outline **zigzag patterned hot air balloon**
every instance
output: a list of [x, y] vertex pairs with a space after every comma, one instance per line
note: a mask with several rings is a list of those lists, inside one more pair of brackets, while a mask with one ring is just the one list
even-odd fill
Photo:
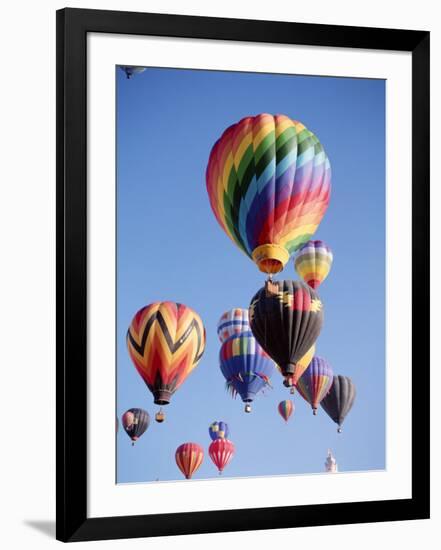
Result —
[[234, 308], [224, 313], [221, 317], [218, 323], [217, 330], [218, 335], [221, 342], [224, 342], [226, 339], [234, 334], [238, 334], [242, 332], [250, 330], [248, 315], [248, 309], [238, 308]]
[[129, 354], [137, 370], [152, 393], [156, 404], [165, 405], [169, 403], [172, 395], [181, 385], [190, 373], [197, 365], [204, 352], [206, 339], [204, 327], [200, 318], [192, 309], [180, 303], [168, 302], [155, 302], [139, 310], [135, 315], [132, 321], [127, 334], [127, 342]]
[[209, 425], [209, 434], [211, 438], [213, 441], [217, 439], [227, 439], [229, 435], [229, 429], [228, 424], [222, 421], [216, 422], [218, 421], [216, 421]]
[[322, 407], [328, 415], [338, 426], [337, 433], [341, 433], [342, 429], [341, 426], [346, 416], [352, 408], [356, 395], [356, 388], [350, 377], [339, 375], [333, 377], [332, 386], [321, 402]]
[[303, 282], [286, 280], [271, 283], [272, 290], [268, 291], [267, 285], [260, 289], [252, 299], [249, 310], [249, 315], [251, 330], [261, 346], [279, 366], [284, 377], [291, 377], [297, 373], [296, 364], [308, 353], [318, 337], [323, 323], [323, 305], [316, 292]]
[[132, 445], [144, 434], [149, 426], [150, 422], [150, 417], [147, 411], [139, 408], [131, 408], [124, 413], [121, 420], [125, 431], [132, 441]]
[[278, 411], [282, 418], [287, 422], [294, 411], [294, 403], [290, 400], [284, 400], [279, 403], [278, 407]]
[[206, 185], [212, 209], [220, 226], [236, 245], [255, 262], [260, 270], [269, 274], [281, 271], [292, 254], [314, 234], [329, 204], [331, 175], [330, 163], [323, 147], [315, 135], [300, 122], [291, 119], [284, 115], [259, 114], [247, 117], [226, 129], [211, 151], [206, 172]]
[[227, 339], [222, 345], [220, 351], [220, 369], [227, 382], [227, 388], [235, 397], [238, 393], [245, 404], [245, 412], [251, 412], [251, 403], [259, 392], [270, 385], [270, 378], [274, 371], [274, 363], [257, 342], [252, 333], [250, 331], [234, 335]]
[[227, 439], [217, 439], [212, 442], [209, 447], [209, 455], [211, 459], [215, 465], [218, 469], [219, 474], [222, 474], [223, 470], [230, 462], [234, 455], [235, 451], [235, 447], [233, 443]]
[[333, 381], [333, 371], [327, 361], [320, 357], [315, 356], [306, 370], [297, 383], [297, 388], [300, 394], [311, 406], [313, 410], [313, 414], [316, 415], [318, 406], [331, 388]]
[[315, 289], [325, 280], [329, 273], [333, 262], [333, 255], [332, 250], [322, 241], [321, 240], [310, 241], [300, 249], [295, 259], [295, 268], [300, 277], [312, 288]]
[[191, 479], [192, 475], [196, 472], [201, 465], [204, 457], [204, 452], [201, 446], [196, 443], [189, 442], [181, 445], [176, 449], [175, 456], [176, 463], [186, 479]]

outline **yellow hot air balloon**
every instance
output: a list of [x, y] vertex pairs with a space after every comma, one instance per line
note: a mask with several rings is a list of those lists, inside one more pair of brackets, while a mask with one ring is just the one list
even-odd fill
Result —
[[333, 260], [333, 254], [331, 250], [323, 241], [317, 240], [310, 241], [300, 249], [295, 259], [295, 268], [300, 277], [311, 287], [315, 290], [323, 282], [330, 272]]

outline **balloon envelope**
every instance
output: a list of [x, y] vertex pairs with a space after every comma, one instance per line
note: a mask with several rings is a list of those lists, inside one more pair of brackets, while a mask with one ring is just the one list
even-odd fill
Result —
[[339, 375], [333, 377], [332, 386], [321, 402], [321, 406], [332, 420], [338, 425], [339, 431], [341, 431], [341, 426], [346, 416], [352, 408], [356, 395], [356, 388], [350, 377]]
[[192, 476], [202, 464], [204, 453], [202, 448], [198, 443], [189, 442], [181, 445], [176, 449], [175, 456], [176, 463], [186, 479], [191, 479]]
[[218, 322], [217, 331], [220, 341], [223, 342], [228, 338], [234, 334], [238, 334], [242, 332], [250, 330], [248, 315], [248, 309], [234, 308], [224, 313]]
[[209, 434], [211, 438], [213, 441], [217, 439], [227, 439], [229, 435], [229, 429], [228, 424], [222, 421], [216, 422], [218, 421], [216, 421], [209, 425]]
[[320, 285], [329, 274], [333, 260], [333, 254], [331, 250], [323, 241], [315, 240], [307, 243], [300, 249], [295, 259], [295, 268], [300, 277], [310, 286], [315, 289]]
[[296, 363], [306, 355], [314, 344], [320, 333], [323, 323], [323, 305], [314, 290], [304, 283], [297, 281], [286, 280], [272, 283], [275, 290], [268, 291], [266, 286], [260, 289], [252, 299], [249, 309], [249, 315], [251, 330], [261, 346], [279, 366], [284, 377], [296, 374]]
[[229, 463], [233, 457], [235, 452], [235, 447], [233, 443], [227, 439], [217, 439], [212, 442], [209, 447], [209, 455], [211, 459], [217, 468], [220, 474], [224, 469]]
[[294, 405], [292, 401], [290, 400], [284, 400], [279, 403], [278, 408], [279, 413], [286, 422], [287, 422], [291, 415], [294, 411]]
[[[303, 373], [309, 365], [315, 353], [315, 345], [313, 345], [308, 351], [295, 365], [293, 374], [286, 376], [284, 382], [283, 382], [286, 387], [295, 387], [299, 379]], [[281, 368], [277, 365], [279, 372], [281, 372]]]
[[264, 113], [256, 116], [249, 116], [227, 128], [212, 148], [206, 172], [206, 184], [211, 206], [217, 220], [221, 227], [234, 243], [255, 262], [260, 270], [266, 273], [276, 273], [282, 270], [292, 253], [309, 240], [316, 230], [329, 204], [331, 180], [331, 170], [329, 160], [318, 138], [300, 122], [283, 115], [273, 115]]
[[315, 356], [306, 370], [297, 383], [297, 388], [301, 396], [308, 402], [309, 402], [315, 414], [318, 406], [331, 387], [333, 382], [333, 371], [327, 361], [320, 357]]
[[227, 382], [227, 388], [235, 395], [238, 393], [241, 397], [243, 402], [248, 403], [253, 401], [257, 394], [267, 386], [274, 371], [274, 363], [257, 342], [252, 333], [249, 331], [239, 334], [233, 335], [222, 344], [220, 352], [220, 365], [221, 371]]
[[150, 418], [148, 412], [142, 409], [138, 408], [131, 408], [124, 413], [121, 419], [121, 421], [125, 431], [130, 438], [133, 442], [137, 441], [145, 432], [149, 426], [150, 422]]
[[179, 303], [169, 302], [155, 302], [139, 310], [135, 315], [132, 321], [127, 334], [127, 342], [129, 354], [136, 369], [154, 396], [154, 403], [162, 405], [168, 404], [173, 394], [181, 385], [190, 373], [197, 365], [204, 352], [206, 339], [205, 330], [200, 317], [189, 307]]

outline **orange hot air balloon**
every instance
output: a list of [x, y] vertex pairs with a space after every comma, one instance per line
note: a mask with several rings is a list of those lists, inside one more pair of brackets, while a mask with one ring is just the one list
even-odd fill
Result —
[[129, 354], [138, 372], [152, 393], [156, 404], [165, 405], [169, 403], [174, 392], [180, 387], [192, 370], [196, 367], [204, 352], [206, 339], [205, 330], [199, 315], [186, 305], [167, 301], [153, 303], [142, 308], [135, 315], [127, 332], [127, 343]]
[[201, 446], [196, 443], [189, 442], [181, 445], [176, 449], [175, 456], [176, 463], [186, 479], [191, 479], [192, 475], [196, 472], [201, 465], [204, 457], [204, 452]]

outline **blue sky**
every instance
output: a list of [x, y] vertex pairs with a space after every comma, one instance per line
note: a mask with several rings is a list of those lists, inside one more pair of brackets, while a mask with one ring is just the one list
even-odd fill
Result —
[[[189, 440], [204, 446], [205, 458], [194, 479], [219, 477], [208, 455], [208, 425], [215, 420], [227, 421], [237, 455], [224, 472], [224, 477], [278, 475], [323, 472], [327, 449], [332, 448], [342, 472], [385, 468], [385, 130], [385, 80], [376, 80], [165, 69], [150, 68], [129, 80], [117, 68], [117, 417], [130, 407], [142, 407], [151, 414], [151, 426], [133, 448], [121, 426], [117, 435], [117, 481], [121, 483], [183, 479], [173, 459], [176, 447]], [[315, 236], [332, 246], [335, 261], [329, 276], [318, 291], [325, 307], [325, 323], [317, 344], [317, 354], [327, 359], [336, 373], [351, 376], [357, 387], [357, 399], [344, 424], [342, 435], [321, 408], [315, 418], [308, 404], [297, 394], [293, 398], [296, 409], [287, 426], [276, 411], [279, 401], [291, 397], [282, 384], [282, 377], [276, 372], [272, 378], [273, 389], [256, 398], [251, 415], [244, 413], [241, 398], [233, 399], [227, 394], [218, 359], [220, 344], [215, 330], [220, 314], [233, 307], [248, 307], [249, 301], [264, 282], [264, 276], [230, 241], [215, 221], [205, 189], [205, 169], [211, 147], [225, 128], [243, 117], [264, 112], [281, 113], [303, 122], [322, 141], [332, 166], [331, 204]], [[162, 425], [152, 419], [158, 407], [129, 359], [124, 334], [136, 310], [149, 303], [164, 300], [182, 302], [200, 313], [207, 332], [207, 345], [202, 361], [164, 409], [168, 418]], [[297, 278], [292, 260], [279, 278]]]

